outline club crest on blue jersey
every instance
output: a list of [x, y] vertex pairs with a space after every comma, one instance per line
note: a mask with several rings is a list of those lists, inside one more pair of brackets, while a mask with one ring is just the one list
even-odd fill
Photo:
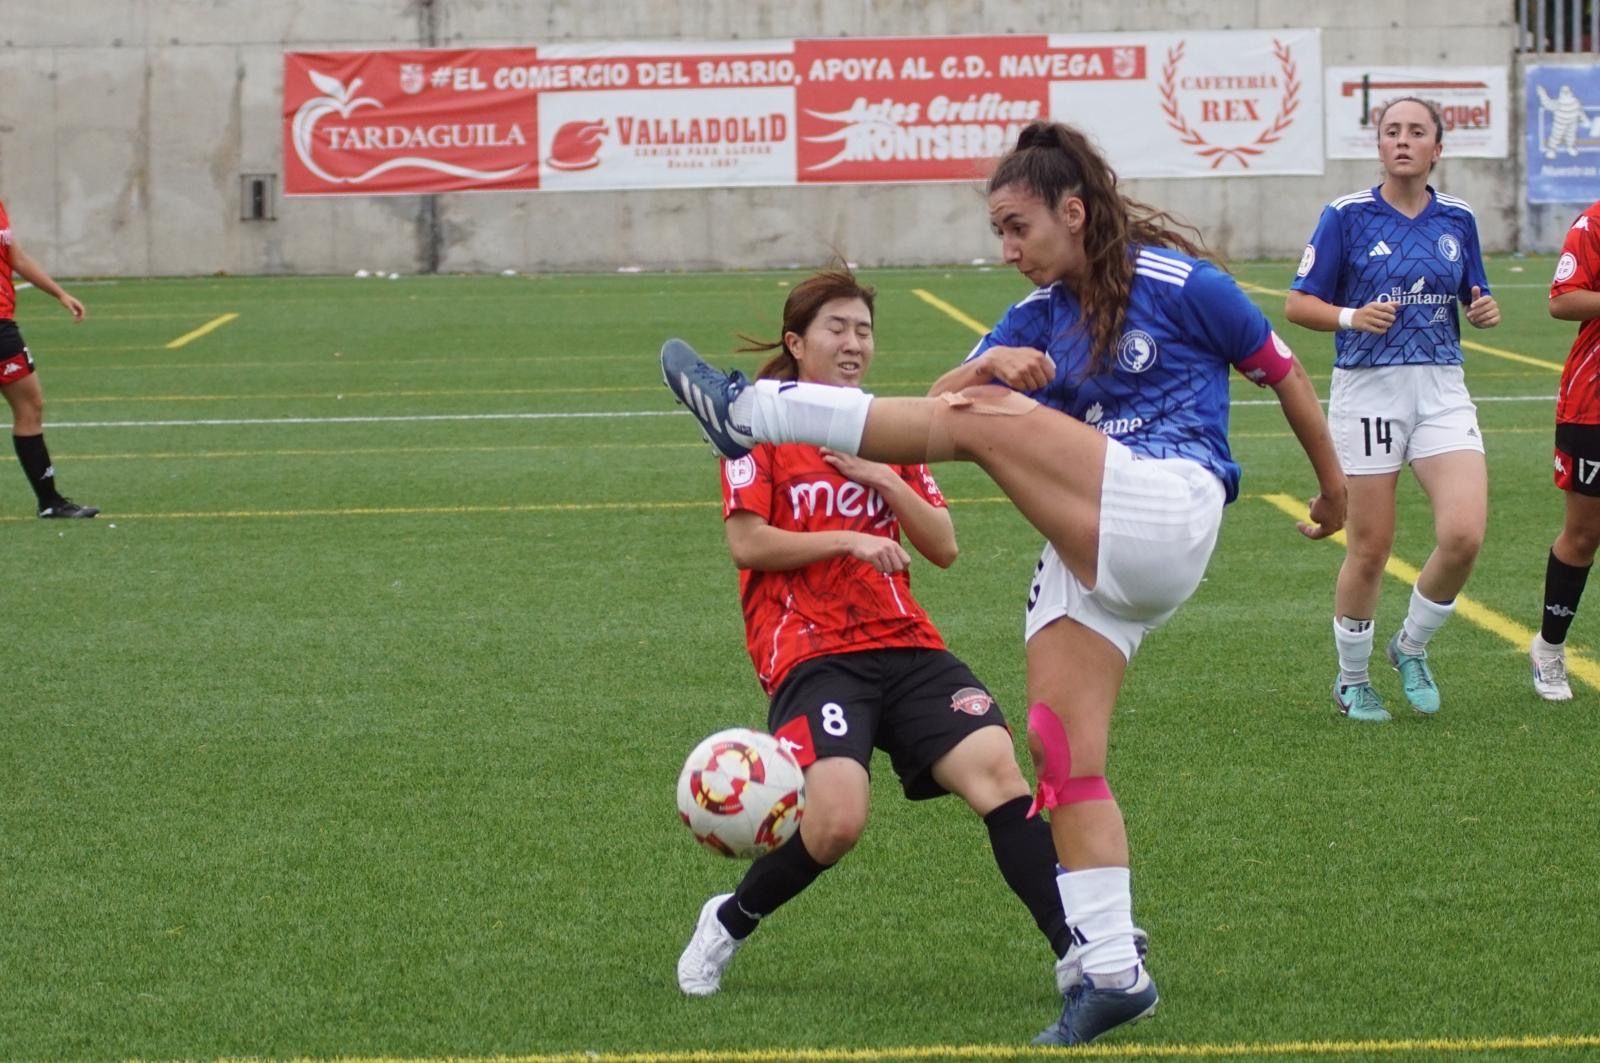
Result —
[[1118, 366], [1131, 373], [1142, 373], [1156, 363], [1158, 351], [1156, 342], [1150, 334], [1142, 330], [1134, 329], [1124, 333], [1118, 345]]
[[1444, 259], [1453, 263], [1459, 259], [1461, 252], [1461, 247], [1457, 238], [1450, 233], [1440, 234], [1437, 244], [1439, 252]]

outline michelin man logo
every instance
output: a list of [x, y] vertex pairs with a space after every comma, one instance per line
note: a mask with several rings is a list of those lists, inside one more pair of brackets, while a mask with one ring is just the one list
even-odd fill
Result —
[[1142, 373], [1154, 365], [1157, 359], [1158, 349], [1154, 338], [1149, 334], [1141, 330], [1130, 330], [1123, 335], [1118, 345], [1118, 363], [1121, 368], [1132, 373]]
[[1542, 111], [1549, 111], [1553, 115], [1548, 134], [1542, 139], [1541, 148], [1545, 159], [1554, 159], [1558, 151], [1563, 151], [1570, 156], [1577, 156], [1576, 138], [1580, 129], [1586, 122], [1584, 105], [1568, 85], [1563, 85], [1553, 99], [1541, 85], [1536, 87]]

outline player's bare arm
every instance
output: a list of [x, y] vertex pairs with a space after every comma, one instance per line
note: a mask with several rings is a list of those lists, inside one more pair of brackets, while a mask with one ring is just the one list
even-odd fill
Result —
[[947, 509], [931, 504], [908, 485], [893, 467], [839, 452], [823, 449], [823, 458], [846, 478], [875, 490], [894, 513], [907, 537], [920, 554], [940, 568], [947, 568], [954, 563], [959, 553], [953, 523]]
[[1048, 355], [1034, 348], [996, 346], [988, 349], [980, 356], [951, 370], [939, 378], [929, 390], [929, 395], [937, 395], [977, 385], [1000, 382], [1020, 391], [1030, 391], [1045, 387], [1054, 379], [1055, 365]]
[[851, 531], [831, 531], [799, 532], [776, 528], [754, 513], [734, 512], [725, 522], [725, 534], [733, 561], [737, 568], [760, 571], [786, 571], [801, 568], [813, 563], [845, 556], [854, 557], [885, 573], [902, 571], [909, 566], [910, 556], [899, 543], [886, 537]]
[[1272, 386], [1285, 418], [1311, 462], [1319, 484], [1319, 494], [1309, 501], [1309, 523], [1299, 521], [1298, 528], [1307, 538], [1320, 539], [1339, 531], [1345, 523], [1347, 495], [1346, 480], [1315, 390], [1302, 365], [1296, 360], [1290, 372]]
[[[1286, 301], [1285, 314], [1291, 322], [1316, 331], [1333, 332], [1350, 329], [1376, 334], [1384, 334], [1395, 323], [1397, 311], [1394, 303], [1374, 301], [1355, 308], [1339, 307], [1306, 292], [1291, 291]], [[1350, 318], [1346, 322], [1343, 315], [1350, 310]]]
[[63, 305], [73, 317], [75, 321], [82, 321], [86, 315], [86, 309], [81, 302], [61, 287], [49, 274], [40, 263], [25, 252], [20, 245], [13, 242], [11, 249], [12, 264], [14, 271], [40, 290], [50, 295]]
[[1584, 321], [1600, 318], [1600, 291], [1592, 290], [1573, 290], [1551, 297], [1549, 301], [1549, 313], [1552, 318], [1567, 321]]

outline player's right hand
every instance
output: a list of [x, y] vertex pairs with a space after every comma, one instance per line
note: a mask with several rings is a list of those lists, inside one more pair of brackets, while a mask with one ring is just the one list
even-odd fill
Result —
[[1373, 301], [1359, 308], [1353, 317], [1352, 324], [1356, 330], [1374, 334], [1383, 334], [1393, 325], [1397, 317], [1397, 304], [1385, 301]]
[[1032, 391], [1046, 387], [1054, 380], [1056, 371], [1055, 363], [1046, 353], [1033, 348], [1009, 347], [990, 347], [981, 357], [992, 379], [1019, 391]]
[[872, 566], [878, 572], [888, 574], [906, 570], [910, 564], [910, 555], [897, 540], [864, 533], [850, 533], [849, 555]]

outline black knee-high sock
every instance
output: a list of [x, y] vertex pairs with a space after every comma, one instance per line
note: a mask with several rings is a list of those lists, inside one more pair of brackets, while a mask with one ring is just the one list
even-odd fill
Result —
[[42, 433], [30, 436], [14, 435], [13, 440], [19, 462], [37, 497], [41, 509], [61, 499], [55, 485], [54, 471]]
[[733, 937], [743, 939], [754, 931], [760, 919], [770, 914], [803, 891], [831, 866], [818, 863], [804, 846], [801, 836], [798, 832], [792, 839], [773, 852], [755, 860], [736, 889], [734, 895], [718, 909], [718, 917]]
[[1054, 845], [1048, 825], [1042, 817], [1029, 818], [1026, 814], [1032, 799], [1022, 796], [1002, 804], [983, 817], [998, 868], [1008, 885], [1027, 907], [1058, 957], [1064, 956], [1072, 941], [1056, 881], [1056, 863]]
[[1573, 566], [1560, 561], [1552, 550], [1548, 556], [1544, 590], [1544, 603], [1541, 636], [1547, 644], [1556, 645], [1564, 643], [1582, 595], [1591, 566]]

